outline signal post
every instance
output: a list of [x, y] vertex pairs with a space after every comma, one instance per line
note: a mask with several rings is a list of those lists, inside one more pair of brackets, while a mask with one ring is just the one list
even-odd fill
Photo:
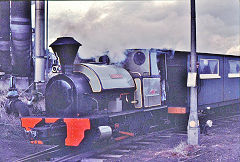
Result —
[[190, 87], [190, 111], [188, 125], [187, 129], [188, 131], [188, 144], [191, 145], [199, 145], [199, 135], [200, 133], [198, 116], [197, 111], [197, 104], [198, 106], [197, 97], [197, 88], [196, 84], [197, 68], [196, 64], [197, 60], [196, 47], [196, 19], [195, 4], [195, 0], [191, 0], [191, 59], [190, 70], [191, 78], [189, 74], [188, 77], [188, 83], [190, 79], [191, 80], [194, 80], [194, 82]]

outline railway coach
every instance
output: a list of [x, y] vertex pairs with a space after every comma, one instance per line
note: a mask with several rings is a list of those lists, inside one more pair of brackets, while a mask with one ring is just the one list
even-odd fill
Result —
[[[198, 53], [198, 73], [197, 77], [198, 97], [198, 110], [204, 110], [208, 109], [221, 108], [225, 107], [224, 110], [229, 109], [229, 111], [238, 111], [240, 107], [236, 107], [240, 102], [240, 57], [237, 55], [213, 54], [211, 53]], [[168, 74], [167, 72], [168, 80], [168, 84], [169, 90], [167, 94], [168, 102], [168, 106], [178, 106], [185, 107], [189, 108], [189, 88], [187, 88], [187, 75], [190, 70], [190, 53], [182, 51], [176, 51], [173, 59], [169, 59], [167, 62]], [[189, 109], [186, 110], [189, 111]], [[215, 110], [218, 111], [218, 109]]]

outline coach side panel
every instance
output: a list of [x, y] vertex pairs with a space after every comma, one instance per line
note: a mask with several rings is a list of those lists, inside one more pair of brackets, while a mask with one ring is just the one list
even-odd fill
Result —
[[240, 57], [226, 56], [225, 55], [224, 62], [224, 101], [231, 101], [238, 100], [239, 103], [240, 95]]
[[219, 55], [199, 54], [198, 57], [198, 61], [200, 65], [198, 69], [198, 74], [199, 78], [198, 83], [198, 103], [199, 109], [210, 107], [216, 107], [233, 104], [235, 103], [239, 103], [240, 93], [240, 75], [239, 71], [240, 67], [240, 57], [230, 56]]

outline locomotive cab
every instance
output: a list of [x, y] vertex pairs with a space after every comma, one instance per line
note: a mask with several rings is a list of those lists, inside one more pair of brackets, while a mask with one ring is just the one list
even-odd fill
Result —
[[134, 97], [137, 102], [135, 104], [135, 108], [143, 108], [143, 107], [147, 108], [161, 105], [161, 92], [162, 94], [161, 85], [161, 79], [159, 71], [157, 64], [157, 51], [154, 49], [146, 50], [148, 49], [129, 49], [125, 52], [127, 53], [127, 58], [125, 62], [125, 66], [131, 74], [134, 79], [136, 86], [136, 90], [134, 94]]

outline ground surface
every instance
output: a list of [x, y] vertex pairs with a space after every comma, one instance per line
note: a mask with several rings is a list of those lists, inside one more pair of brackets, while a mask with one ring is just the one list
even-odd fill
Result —
[[[152, 162], [159, 161], [214, 161], [240, 161], [240, 116], [234, 116], [236, 117], [215, 122], [213, 128], [208, 131], [209, 135], [200, 135], [200, 146], [196, 147], [187, 146], [186, 143], [187, 139], [187, 135], [183, 132], [170, 132], [163, 133], [159, 135], [159, 140], [155, 142], [150, 145], [142, 146], [125, 154], [119, 158], [111, 158], [105, 161], [129, 161], [133, 162], [146, 161]], [[42, 150], [49, 148], [49, 146], [37, 145], [33, 145], [31, 144], [23, 138], [21, 130], [19, 126], [15, 127], [10, 122], [9, 126], [6, 122], [5, 124], [0, 124], [1, 133], [0, 134], [1, 139], [0, 142], [0, 161], [13, 161], [17, 159], [33, 153]], [[12, 122], [18, 123], [17, 120], [12, 119]]]
[[[49, 148], [49, 146], [37, 145], [33, 145], [24, 139], [24, 132], [22, 128], [21, 127], [21, 123], [19, 118], [12, 115], [5, 114], [4, 105], [7, 99], [6, 98], [7, 91], [0, 91], [0, 162], [7, 162], [7, 161], [11, 162], [27, 155]], [[24, 101], [26, 101], [26, 99], [20, 98]]]
[[132, 151], [118, 159], [109, 159], [106, 161], [132, 161], [130, 162], [139, 161], [146, 161], [153, 162], [157, 161], [162, 162], [170, 161], [168, 162], [181, 161], [197, 161], [201, 162], [203, 161], [207, 162], [214, 161], [221, 161], [234, 162], [240, 161], [240, 116], [231, 118], [220, 121], [216, 121], [212, 129], [208, 131], [208, 135], [200, 135], [200, 146], [194, 147], [190, 147], [186, 145], [187, 135], [183, 133], [165, 134], [163, 135], [170, 135], [165, 137], [160, 138], [159, 142], [155, 142], [154, 144], [148, 145], [139, 150]]
[[8, 117], [4, 116], [4, 120], [0, 120], [1, 121], [0, 126], [0, 162], [7, 162], [7, 161], [11, 162], [32, 153], [40, 151], [49, 148], [49, 146], [39, 145], [33, 145], [24, 139], [24, 134], [23, 130], [20, 125], [20, 120], [15, 117], [11, 116]]

